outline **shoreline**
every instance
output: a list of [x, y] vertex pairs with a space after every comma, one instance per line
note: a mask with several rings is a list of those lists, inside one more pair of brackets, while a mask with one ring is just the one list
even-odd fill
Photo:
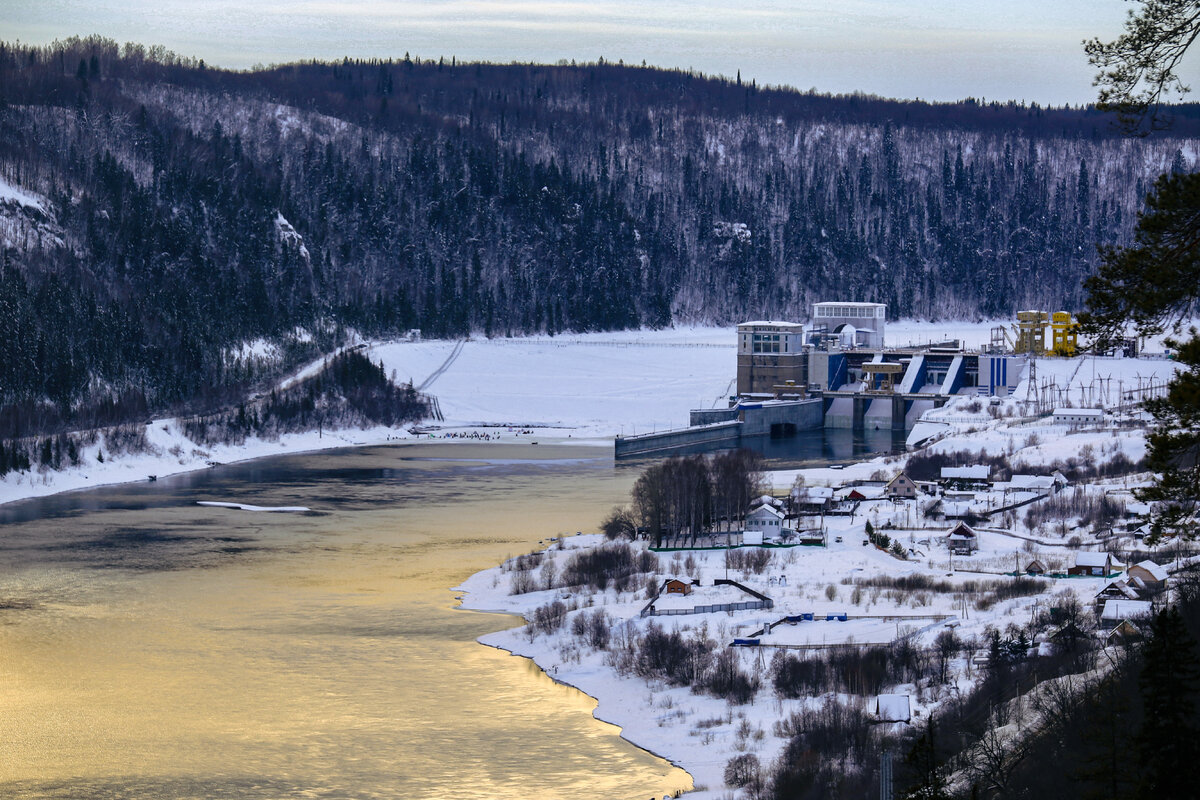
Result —
[[[520, 654], [500, 644], [483, 641], [488, 637], [496, 634], [490, 634], [475, 640], [479, 644], [503, 652], [514, 658], [523, 659], [535, 665], [543, 675], [555, 683], [572, 689], [591, 699], [596, 704], [591, 716], [598, 721], [616, 728], [619, 738], [640, 750], [656, 757], [687, 773], [695, 786], [695, 777], [686, 765], [675, 760], [667, 753], [659, 752], [647, 745], [630, 738], [627, 734], [628, 728], [616, 721], [600, 716], [599, 712], [602, 706], [600, 698], [575, 684], [558, 677], [557, 672], [551, 673], [533, 657]], [[502, 611], [477, 609], [463, 609], [475, 613], [500, 614], [510, 614]], [[694, 798], [702, 796], [695, 793], [699, 790], [692, 788], [683, 791]]]
[[[0, 478], [0, 506], [75, 492], [83, 492], [109, 487], [150, 482], [149, 475], [156, 479], [176, 477], [222, 466], [282, 456], [297, 456], [334, 450], [423, 443], [446, 445], [505, 446], [538, 444], [515, 438], [516, 434], [492, 440], [465, 438], [426, 438], [426, 434], [411, 435], [406, 430], [381, 427], [287, 434], [276, 440], [247, 439], [242, 445], [219, 445], [205, 450], [176, 432], [175, 418], [158, 420], [147, 425], [148, 439], [153, 431], [156, 435], [152, 444], [160, 452], [111, 455], [102, 463], [95, 460], [95, 451], [104, 448], [93, 446], [80, 456], [88, 459], [88, 464], [64, 469], [10, 473]], [[611, 446], [611, 437], [596, 435], [563, 438], [557, 433], [552, 437], [544, 437], [544, 444], [589, 447]], [[508, 431], [498, 426], [453, 424], [441, 426], [447, 431]], [[169, 452], [172, 447], [189, 447], [194, 453], [184, 462]], [[352, 439], [344, 435], [351, 432], [362, 434]]]
[[[687, 773], [691, 781], [691, 788], [679, 787], [683, 795], [696, 800], [716, 800], [729, 794], [721, 775], [725, 764], [697, 758], [676, 741], [655, 734], [663, 728], [654, 722], [660, 715], [652, 702], [642, 702], [641, 698], [678, 697], [681, 693], [692, 696], [701, 706], [712, 704], [712, 699], [690, 694], [690, 687], [655, 688], [640, 677], [617, 675], [597, 658], [586, 659], [583, 663], [566, 663], [558, 649], [559, 637], [570, 633], [547, 636], [540, 635], [532, 642], [525, 634], [525, 624], [478, 636], [478, 644], [530, 662], [551, 681], [582, 693], [596, 703], [591, 713], [593, 718], [617, 729], [617, 734], [623, 741]], [[508, 595], [506, 580], [498, 580], [503, 574], [503, 565], [496, 565], [473, 574], [449, 590], [459, 595], [457, 608], [473, 613], [502, 614], [528, 621], [531, 610], [548, 592], [535, 592], [524, 595]], [[547, 553], [591, 548], [604, 539], [601, 535], [593, 533], [566, 537], [540, 552]], [[610, 590], [594, 608], [608, 608], [610, 600], [617, 601]], [[549, 595], [559, 595], [555, 589]]]

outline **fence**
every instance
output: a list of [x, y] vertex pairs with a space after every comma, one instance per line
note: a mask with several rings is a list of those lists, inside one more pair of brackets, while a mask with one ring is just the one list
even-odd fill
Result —
[[732, 341], [726, 344], [698, 342], [650, 342], [628, 341], [582, 341], [571, 339], [547, 338], [523, 338], [521, 339], [501, 339], [491, 340], [490, 344], [509, 345], [550, 345], [560, 347], [609, 347], [626, 348], [631, 347], [656, 348], [717, 349], [732, 351], [736, 350], [736, 343]]
[[668, 616], [712, 613], [728, 611], [758, 610], [770, 607], [767, 602], [759, 600], [733, 603], [701, 605], [688, 609], [671, 609], [659, 610], [652, 607], [648, 607], [642, 611], [641, 616]]

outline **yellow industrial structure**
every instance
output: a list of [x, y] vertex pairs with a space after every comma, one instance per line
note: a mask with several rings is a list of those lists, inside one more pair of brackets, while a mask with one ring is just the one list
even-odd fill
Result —
[[1054, 354], [1068, 357], [1075, 356], [1077, 349], [1077, 331], [1078, 323], [1073, 320], [1070, 312], [1061, 311], [1053, 313], [1051, 322], [1052, 338], [1052, 350]]
[[[995, 349], [1003, 339], [1013, 352], [1019, 354], [1026, 353], [1038, 355], [1071, 357], [1077, 353], [1077, 332], [1078, 324], [1069, 312], [1059, 311], [1052, 314], [1038, 310], [1026, 310], [1017, 313], [1017, 323], [1011, 326], [1013, 337], [1003, 326], [993, 329], [992, 344]], [[1050, 328], [1050, 346], [1047, 348], [1046, 329]]]
[[1041, 311], [1030, 310], [1017, 312], [1018, 322], [1016, 328], [1017, 337], [1013, 352], [1020, 353], [1033, 353], [1042, 354], [1046, 351], [1045, 338], [1045, 329], [1049, 322], [1048, 313]]

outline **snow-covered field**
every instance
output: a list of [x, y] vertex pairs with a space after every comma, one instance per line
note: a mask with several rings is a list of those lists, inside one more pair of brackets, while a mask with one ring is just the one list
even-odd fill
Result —
[[724, 328], [686, 328], [669, 330], [469, 341], [456, 352], [455, 342], [397, 343], [372, 347], [371, 356], [401, 383], [411, 379], [415, 386], [438, 397], [448, 426], [504, 425], [550, 427], [549, 435], [608, 438], [621, 433], [631, 434], [687, 425], [689, 409], [724, 406], [735, 389], [735, 331]]
[[[984, 652], [987, 632], [1022, 626], [1073, 594], [1089, 619], [1094, 597], [1111, 578], [1047, 578], [1029, 595], [988, 600], [989, 584], [1013, 582], [1008, 575], [1038, 559], [1051, 573], [1072, 567], [1079, 548], [1101, 552], [1120, 545], [1120, 539], [1097, 540], [1094, 529], [1069, 513], [1056, 525], [1027, 527], [1023, 514], [1059, 498], [1107, 498], [1136, 514], [1144, 512], [1128, 492], [1129, 477], [1063, 488], [1055, 495], [1018, 491], [1002, 482], [972, 499], [983, 508], [1034, 500], [1008, 517], [999, 515], [976, 527], [979, 549], [971, 555], [951, 557], [945, 539], [954, 522], [924, 516], [929, 497], [898, 503], [885, 499], [863, 501], [850, 516], [824, 516], [827, 547], [771, 548], [771, 561], [761, 573], [727, 567], [725, 551], [663, 552], [649, 581], [658, 585], [670, 578], [701, 582], [689, 597], [664, 595], [655, 605], [677, 615], [646, 618], [639, 615], [650, 598], [644, 585], [623, 593], [570, 586], [512, 595], [514, 562], [476, 574], [460, 586], [464, 608], [511, 612], [533, 621], [539, 608], [558, 600], [571, 609], [557, 633], [535, 632], [531, 625], [486, 636], [481, 642], [532, 659], [555, 679], [575, 686], [598, 700], [595, 716], [621, 727], [624, 738], [671, 761], [691, 774], [698, 790], [688, 796], [713, 799], [740, 796], [724, 785], [724, 768], [731, 758], [752, 751], [766, 767], [782, 752], [788, 738], [775, 724], [795, 711], [819, 706], [826, 698], [784, 699], [771, 690], [770, 663], [778, 647], [794, 653], [835, 645], [887, 645], [902, 637], [926, 648], [945, 630], [976, 647], [953, 659], [948, 684], [897, 684], [883, 691], [909, 696], [917, 723], [945, 701], [971, 689], [980, 671], [967, 662], [973, 653]], [[616, 668], [620, 645], [643, 634], [651, 623], [687, 637], [707, 637], [722, 650], [736, 638], [758, 637], [760, 648], [733, 648], [743, 670], [764, 682], [752, 703], [741, 705]], [[1098, 464], [1120, 453], [1136, 461], [1144, 452], [1144, 434], [1138, 429], [1091, 431], [1044, 424], [1025, 427], [985, 415], [935, 445], [934, 449], [1003, 452], [1013, 461], [1035, 465], [1072, 460]], [[769, 472], [771, 488], [784, 491], [800, 476], [806, 486], [844, 486], [854, 481], [891, 477], [903, 466], [903, 457], [881, 457], [836, 470], [829, 467]], [[712, 585], [716, 578], [731, 578], [775, 601], [774, 609], [678, 615], [681, 608], [738, 601], [734, 590]], [[604, 544], [595, 534], [565, 537], [542, 554], [554, 567], [538, 566], [532, 575], [562, 575], [573, 553]], [[608, 618], [614, 638], [607, 648], [592, 647], [582, 623], [599, 608]], [[868, 521], [905, 547], [906, 561], [869, 544], [864, 527]], [[920, 576], [939, 588], [906, 591], [870, 582]], [[874, 697], [840, 696], [840, 702], [871, 704]], [[1172, 558], [1164, 552], [1157, 560], [1168, 564]], [[812, 620], [786, 621], [810, 613]]]
[[[977, 554], [956, 558], [952, 573], [945, 545], [946, 526], [933, 523], [928, 531], [888, 531], [927, 554], [904, 561], [864, 543], [864, 520], [892, 521], [898, 512], [888, 500], [865, 505], [855, 519], [827, 517], [829, 546], [772, 549], [771, 562], [760, 575], [747, 570], [726, 570], [723, 550], [658, 555], [657, 582], [673, 577], [701, 581], [690, 599], [695, 605], [728, 601], [729, 589], [711, 586], [714, 578], [729, 577], [775, 600], [774, 609], [640, 618], [648, 596], [640, 585], [635, 591], [593, 591], [577, 586], [512, 595], [512, 570], [498, 567], [476, 574], [455, 590], [463, 593], [463, 608], [516, 613], [533, 620], [537, 608], [558, 600], [572, 609], [558, 633], [533, 633], [528, 626], [484, 636], [480, 642], [532, 659], [554, 679], [571, 685], [598, 699], [595, 717], [620, 726], [625, 739], [666, 758], [692, 775], [697, 791], [687, 796], [714, 799], [734, 796], [724, 782], [725, 764], [742, 752], [753, 752], [767, 766], [781, 753], [788, 737], [775, 731], [775, 723], [801, 708], [818, 706], [825, 698], [781, 699], [772, 691], [769, 666], [777, 645], [795, 648], [844, 644], [887, 644], [902, 636], [927, 647], [941, 631], [952, 630], [963, 640], [982, 640], [986, 629], [1028, 624], [1034, 614], [1062, 601], [1063, 593], [1074, 594], [1085, 607], [1108, 581], [1101, 578], [1046, 579], [1041, 593], [997, 602], [984, 610], [971, 600], [964, 612], [959, 594], [952, 591], [899, 591], [856, 584], [873, 578], [924, 575], [935, 581], [961, 587], [965, 582], [1012, 581], [999, 573], [1013, 568], [1014, 554], [1023, 564], [1035, 557], [1066, 564], [1073, 562], [1066, 548], [1042, 546], [1026, 550], [1024, 541], [999, 533], [984, 533]], [[767, 623], [778, 623], [757, 648], [735, 648], [743, 671], [760, 676], [764, 684], [750, 705], [732, 705], [725, 700], [619, 671], [612, 664], [620, 643], [641, 633], [652, 623], [688, 636], [705, 635], [723, 649], [735, 638], [759, 634]], [[978, 676], [961, 656], [953, 661], [951, 682], [940, 686], [895, 685], [886, 691], [910, 695], [917, 722], [954, 693], [968, 690]], [[607, 615], [614, 639], [605, 649], [597, 649], [572, 630], [577, 616], [594, 614], [599, 609]], [[597, 534], [566, 537], [543, 554], [559, 575], [573, 553], [603, 543]], [[675, 595], [663, 608], [689, 606], [689, 600]], [[787, 617], [813, 613], [813, 621], [785, 622]], [[871, 702], [874, 698], [843, 697], [844, 702]]]

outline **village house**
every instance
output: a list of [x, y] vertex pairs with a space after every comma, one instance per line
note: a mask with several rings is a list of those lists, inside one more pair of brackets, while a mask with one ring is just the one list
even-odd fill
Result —
[[907, 723], [911, 722], [911, 707], [910, 696], [906, 694], [881, 694], [877, 698], [874, 710], [875, 717], [878, 722], [902, 722]]
[[1043, 494], [1056, 493], [1070, 483], [1061, 472], [1057, 470], [1050, 476], [1026, 474], [1013, 474], [1004, 489], [1004, 494], [1033, 492]]
[[1025, 570], [1026, 574], [1032, 576], [1041, 576], [1045, 574], [1047, 570], [1043, 563], [1037, 559], [1033, 559], [1026, 565]]
[[1159, 592], [1167, 587], [1168, 574], [1165, 567], [1149, 560], [1145, 560], [1129, 567], [1127, 574], [1130, 583], [1149, 592]]
[[1048, 641], [1058, 650], [1075, 651], [1081, 642], [1089, 638], [1089, 634], [1073, 621], [1068, 621], [1058, 630], [1048, 637]]
[[1109, 553], [1103, 552], [1080, 551], [1076, 555], [1075, 565], [1068, 568], [1068, 575], [1075, 576], [1085, 576], [1106, 577], [1114, 573], [1117, 564]]
[[1129, 620], [1125, 619], [1116, 624], [1111, 630], [1106, 638], [1106, 645], [1118, 645], [1129, 644], [1141, 641], [1144, 637], [1139, 628]]
[[1135, 621], [1149, 616], [1154, 610], [1150, 601], [1110, 599], [1105, 602], [1100, 615], [1100, 627], [1105, 630], [1111, 630], [1125, 621]]
[[966, 522], [958, 522], [951, 530], [947, 538], [947, 545], [950, 552], [956, 555], [970, 555], [978, 549], [978, 538], [976, 533]]
[[1138, 600], [1142, 599], [1137, 591], [1125, 580], [1121, 579], [1109, 583], [1095, 595], [1094, 600], [1095, 609], [1098, 614], [1109, 599], [1131, 600]]
[[916, 498], [918, 489], [916, 483], [902, 471], [887, 483], [885, 489], [887, 497], [893, 501], [911, 499]]
[[692, 582], [674, 578], [666, 580], [663, 586], [662, 593], [667, 594], [674, 594], [687, 595], [692, 592]]
[[816, 515], [828, 513], [833, 508], [834, 490], [830, 487], [798, 487], [794, 489], [791, 496], [792, 508], [797, 515]]
[[986, 490], [990, 488], [990, 477], [991, 469], [990, 465], [973, 465], [961, 467], [942, 467], [940, 472], [941, 482], [944, 487], [961, 490]]
[[860, 503], [880, 499], [884, 496], [885, 490], [883, 486], [869, 485], [859, 485], [840, 488], [835, 491], [833, 503], [829, 513], [836, 515], [850, 515], [854, 513]]
[[764, 538], [769, 539], [777, 538], [782, 535], [784, 524], [784, 512], [772, 505], [759, 505], [748, 513], [745, 520], [745, 533], [758, 532], [762, 534]]

